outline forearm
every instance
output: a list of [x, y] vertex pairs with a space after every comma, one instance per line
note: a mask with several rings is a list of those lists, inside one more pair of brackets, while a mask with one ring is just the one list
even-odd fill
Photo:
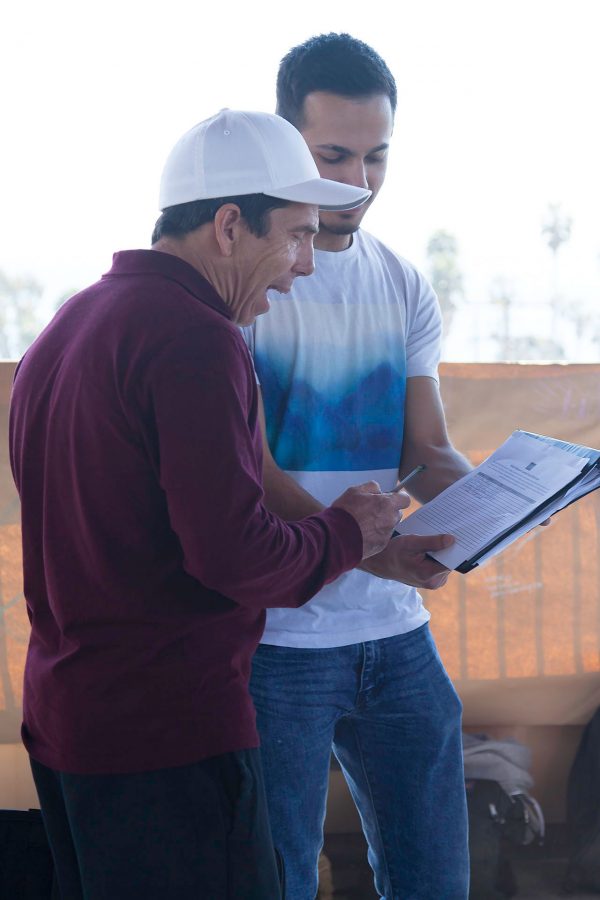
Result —
[[383, 551], [364, 560], [357, 566], [357, 568], [381, 578], [391, 580], [399, 580], [394, 577], [392, 566], [393, 562], [387, 547]]
[[270, 511], [286, 521], [295, 521], [323, 510], [324, 506], [302, 487], [289, 475], [275, 464], [270, 454], [266, 453], [263, 468], [263, 488], [265, 493], [264, 504]]
[[427, 468], [423, 473], [418, 475], [407, 485], [406, 490], [417, 500], [421, 503], [427, 502], [464, 475], [472, 469], [470, 462], [448, 441], [440, 444], [423, 444], [419, 447], [407, 446], [403, 453], [398, 477], [403, 477], [417, 465], [424, 464]]
[[424, 503], [430, 500], [473, 468], [466, 458], [454, 448], [448, 435], [443, 407], [437, 382], [433, 378], [425, 377], [408, 378], [405, 411], [405, 422], [404, 437], [400, 467], [400, 477], [404, 476], [418, 465], [423, 464], [427, 467], [425, 471], [414, 478], [407, 486], [408, 492], [420, 502]]

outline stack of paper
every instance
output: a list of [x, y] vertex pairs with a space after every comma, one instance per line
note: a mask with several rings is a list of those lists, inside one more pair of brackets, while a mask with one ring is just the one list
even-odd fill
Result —
[[449, 568], [465, 573], [497, 554], [519, 537], [567, 505], [600, 486], [600, 451], [537, 434], [517, 430], [489, 457], [480, 465], [401, 522], [396, 529], [399, 534], [453, 534], [456, 542], [450, 547], [430, 555]]

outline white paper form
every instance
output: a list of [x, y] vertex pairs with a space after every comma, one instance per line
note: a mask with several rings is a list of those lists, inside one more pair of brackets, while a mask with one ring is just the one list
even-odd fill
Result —
[[[456, 540], [452, 547], [430, 554], [449, 568], [454, 569], [473, 556], [490, 542], [508, 530], [574, 479], [589, 461], [587, 457], [559, 448], [552, 440], [547, 442], [526, 432], [516, 431], [483, 463], [400, 523], [396, 530], [401, 534], [423, 534], [452, 533]], [[515, 538], [511, 532], [505, 543], [509, 543]], [[523, 531], [533, 527], [530, 522]], [[547, 511], [539, 520], [547, 517]]]
[[556, 512], [600, 486], [600, 476], [596, 467], [582, 477], [578, 482], [568, 489], [556, 500], [545, 507], [523, 525], [513, 530], [505, 539], [500, 541], [492, 548], [478, 559], [479, 565], [498, 554], [515, 540], [546, 520]]

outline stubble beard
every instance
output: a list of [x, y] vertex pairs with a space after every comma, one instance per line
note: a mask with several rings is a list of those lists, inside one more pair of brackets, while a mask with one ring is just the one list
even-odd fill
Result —
[[347, 236], [356, 233], [360, 227], [360, 223], [349, 223], [346, 225], [342, 224], [336, 225], [329, 225], [320, 221], [319, 227], [319, 231], [339, 236]]
[[346, 214], [348, 217], [346, 221], [343, 213], [326, 213], [319, 218], [319, 231], [338, 236], [350, 236], [356, 233], [360, 228], [365, 215], [372, 203], [369, 200], [364, 206], [360, 208], [360, 215], [356, 217]]

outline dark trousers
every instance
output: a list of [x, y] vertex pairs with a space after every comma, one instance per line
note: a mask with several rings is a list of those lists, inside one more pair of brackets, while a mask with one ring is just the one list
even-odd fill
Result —
[[31, 759], [31, 765], [63, 900], [261, 900], [280, 900], [282, 893], [269, 827], [259, 750], [253, 749], [221, 755], [192, 765], [140, 773], [116, 775], [76, 775], [54, 771]]

